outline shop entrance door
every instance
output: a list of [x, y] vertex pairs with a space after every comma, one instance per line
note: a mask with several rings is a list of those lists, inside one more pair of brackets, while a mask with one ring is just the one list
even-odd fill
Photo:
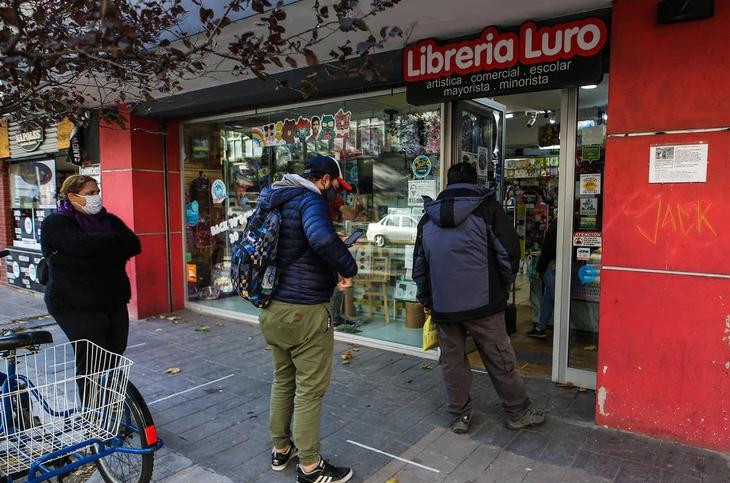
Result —
[[[607, 95], [607, 79], [601, 85], [584, 89], [569, 89], [529, 93], [457, 103], [453, 112], [452, 164], [464, 161], [477, 162], [484, 138], [481, 134], [484, 124], [494, 122], [498, 149], [493, 151], [494, 173], [488, 170], [484, 181], [488, 186], [497, 188], [506, 211], [513, 219], [522, 244], [522, 262], [516, 292], [510, 301], [517, 305], [517, 332], [511, 337], [521, 373], [549, 377], [555, 381], [594, 389], [597, 360], [602, 216], [602, 187]], [[551, 313], [544, 293], [549, 284], [554, 287], [554, 307]], [[550, 244], [545, 236], [551, 223], [557, 225], [552, 243], [553, 250], [544, 250]], [[533, 333], [541, 317], [548, 322], [546, 334]], [[548, 270], [538, 264], [543, 250], [551, 256]], [[474, 367], [479, 367], [478, 355], [471, 353], [470, 358]]]

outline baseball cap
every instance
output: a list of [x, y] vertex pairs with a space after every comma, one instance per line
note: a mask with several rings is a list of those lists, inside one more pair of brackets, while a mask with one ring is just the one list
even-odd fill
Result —
[[306, 162], [304, 175], [315, 174], [329, 174], [332, 178], [337, 180], [340, 186], [347, 191], [352, 191], [352, 186], [345, 181], [339, 164], [335, 159], [330, 156], [319, 155], [310, 159]]

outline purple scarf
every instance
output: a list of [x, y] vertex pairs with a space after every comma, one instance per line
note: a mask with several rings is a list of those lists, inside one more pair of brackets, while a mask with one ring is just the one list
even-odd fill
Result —
[[112, 224], [105, 208], [103, 208], [98, 214], [90, 215], [82, 213], [75, 209], [70, 201], [64, 199], [59, 202], [58, 212], [75, 220], [85, 233], [104, 233], [113, 231]]

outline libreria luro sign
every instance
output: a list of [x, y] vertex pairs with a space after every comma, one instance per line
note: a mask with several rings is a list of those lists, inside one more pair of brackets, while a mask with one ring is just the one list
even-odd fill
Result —
[[566, 87], [599, 82], [603, 74], [603, 54], [608, 42], [608, 21], [611, 10], [602, 10], [577, 19], [557, 19], [539, 23], [527, 22], [515, 29], [486, 28], [479, 37], [455, 41], [439, 42], [434, 39], [428, 39], [406, 47], [403, 53], [403, 73], [409, 101], [416, 104], [452, 99], [482, 97]]

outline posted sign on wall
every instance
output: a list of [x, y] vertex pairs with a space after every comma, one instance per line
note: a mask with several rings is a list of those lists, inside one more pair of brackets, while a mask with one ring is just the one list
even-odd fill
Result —
[[403, 73], [407, 86], [407, 96], [410, 103], [421, 104], [447, 100], [475, 98], [599, 83], [603, 75], [603, 54], [608, 44], [610, 10], [600, 10], [578, 18], [558, 19], [538, 23], [527, 22], [514, 29], [486, 28], [478, 37], [464, 40], [441, 42], [429, 38], [407, 47], [403, 50]]

